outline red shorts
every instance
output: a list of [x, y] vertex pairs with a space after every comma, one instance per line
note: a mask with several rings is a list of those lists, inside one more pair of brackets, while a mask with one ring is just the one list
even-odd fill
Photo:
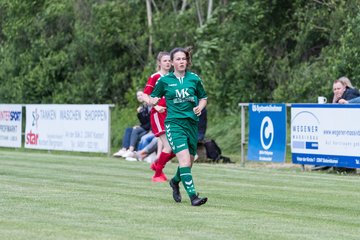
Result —
[[162, 113], [157, 112], [154, 108], [153, 110], [152, 108], [150, 118], [151, 123], [152, 131], [156, 137], [158, 137], [163, 134], [165, 133], [165, 125], [164, 123], [167, 113], [166, 111]]

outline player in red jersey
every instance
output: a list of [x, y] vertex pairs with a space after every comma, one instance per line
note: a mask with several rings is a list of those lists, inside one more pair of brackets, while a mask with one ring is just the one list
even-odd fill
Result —
[[[151, 109], [150, 118], [152, 130], [155, 136], [160, 139], [158, 149], [161, 153], [159, 157], [155, 162], [151, 164], [151, 169], [155, 171], [155, 173], [151, 180], [154, 182], [165, 182], [167, 179], [166, 175], [163, 173], [163, 169], [168, 161], [172, 159], [176, 155], [172, 153], [171, 145], [170, 146], [165, 135], [165, 127], [164, 122], [167, 114], [166, 109], [166, 101], [164, 97]], [[157, 57], [157, 68], [158, 72], [155, 73], [150, 76], [144, 89], [144, 98], [145, 102], [149, 101], [149, 96], [152, 92], [158, 79], [168, 73], [171, 67], [170, 58], [170, 54], [167, 52], [160, 52]]]

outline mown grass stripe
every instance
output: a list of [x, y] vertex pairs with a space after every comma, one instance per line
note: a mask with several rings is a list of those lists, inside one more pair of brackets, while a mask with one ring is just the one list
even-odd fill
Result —
[[[358, 239], [360, 232], [360, 208], [358, 202], [360, 195], [360, 176], [347, 176], [314, 172], [302, 172], [297, 169], [286, 169], [243, 168], [238, 165], [195, 164], [193, 171], [196, 189], [204, 196], [209, 197], [209, 203], [200, 207], [192, 207], [182, 187], [183, 202], [178, 204], [173, 201], [168, 183], [152, 183], [150, 180], [153, 173], [146, 162], [128, 162], [119, 159], [100, 157], [61, 155], [49, 153], [23, 152], [0, 150], [0, 235], [2, 239], [188, 239], [192, 238], [199, 239]], [[169, 178], [175, 172], [177, 164], [171, 163], [164, 169]]]

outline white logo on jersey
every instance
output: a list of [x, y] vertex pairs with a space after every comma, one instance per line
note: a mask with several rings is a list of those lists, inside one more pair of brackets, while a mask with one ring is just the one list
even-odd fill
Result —
[[188, 92], [188, 88], [184, 89], [181, 89], [180, 92], [177, 88], [175, 91], [176, 95], [176, 97], [181, 98], [185, 98], [190, 95]]

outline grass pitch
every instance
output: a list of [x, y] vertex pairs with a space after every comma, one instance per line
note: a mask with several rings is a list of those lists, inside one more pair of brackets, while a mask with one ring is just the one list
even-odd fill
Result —
[[[302, 172], [298, 169], [241, 168], [238, 164], [227, 165], [195, 164], [192, 170], [196, 188], [202, 195], [208, 197], [209, 201], [201, 207], [192, 207], [182, 187], [183, 203], [174, 203], [169, 183], [154, 183], [150, 181], [152, 174], [148, 164], [143, 162], [129, 162], [119, 159], [100, 157], [68, 156], [47, 153], [0, 150], [0, 239], [7, 239], [237, 239], [360, 239], [360, 179], [358, 175], [348, 176], [315, 172]], [[171, 163], [166, 166], [165, 172], [170, 178], [176, 170], [177, 164]]]

